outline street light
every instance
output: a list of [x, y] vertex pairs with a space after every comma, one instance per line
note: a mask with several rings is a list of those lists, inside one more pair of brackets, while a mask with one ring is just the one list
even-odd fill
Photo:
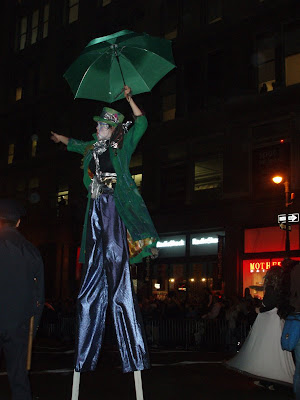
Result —
[[283, 178], [282, 176], [277, 175], [272, 178], [272, 179], [274, 183], [278, 184], [282, 182]]
[[285, 198], [286, 218], [286, 226], [285, 249], [287, 257], [288, 258], [289, 258], [290, 248], [289, 227], [288, 214], [288, 206], [292, 204], [293, 194], [294, 193], [290, 194], [289, 182], [287, 178], [280, 175], [275, 175], [272, 179], [275, 184], [279, 184], [283, 182], [285, 189]]

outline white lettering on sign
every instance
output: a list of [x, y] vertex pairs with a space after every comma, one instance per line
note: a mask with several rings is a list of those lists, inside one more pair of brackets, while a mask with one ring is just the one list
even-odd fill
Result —
[[252, 272], [257, 271], [257, 272], [266, 270], [270, 269], [271, 265], [272, 266], [278, 265], [281, 266], [281, 262], [279, 261], [275, 261], [269, 262], [271, 261], [267, 261], [265, 262], [250, 262], [250, 272]]
[[169, 247], [176, 247], [183, 246], [185, 245], [185, 241], [183, 239], [181, 240], [171, 240], [159, 241], [157, 242], [157, 246], [158, 248]]
[[218, 238], [209, 237], [207, 238], [199, 238], [201, 239], [193, 238], [192, 241], [192, 245], [198, 245], [209, 244], [218, 243]]

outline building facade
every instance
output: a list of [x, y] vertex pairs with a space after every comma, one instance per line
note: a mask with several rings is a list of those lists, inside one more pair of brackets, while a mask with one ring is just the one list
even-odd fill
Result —
[[[171, 72], [148, 93], [136, 96], [136, 101], [147, 112], [149, 127], [132, 160], [131, 172], [142, 193], [160, 235], [160, 257], [135, 267], [132, 272], [142, 296], [158, 295], [163, 297], [172, 290], [185, 299], [196, 299], [204, 286], [230, 294], [242, 294], [245, 287], [250, 287], [253, 294], [260, 297], [263, 278], [266, 269], [281, 262], [286, 255], [285, 231], [278, 226], [278, 215], [299, 212], [300, 178], [300, 100], [300, 6], [296, 0], [246, 0], [242, 2], [218, 0], [154, 0], [150, 2], [115, 0], [62, 0], [58, 2], [43, 0], [6, 0], [1, 12], [2, 90], [0, 94], [1, 168], [0, 197], [17, 197], [26, 205], [27, 215], [23, 222], [23, 231], [40, 249], [45, 260], [47, 293], [49, 297], [65, 298], [76, 294], [81, 271], [77, 261], [86, 196], [82, 181], [79, 156], [67, 152], [63, 146], [53, 144], [49, 139], [51, 130], [67, 136], [88, 140], [95, 129], [92, 116], [98, 114], [104, 104], [86, 99], [75, 99], [62, 75], [91, 39], [126, 29], [172, 39], [176, 69]], [[289, 256], [300, 257], [299, 224], [291, 221]], [[275, 185], [271, 179], [274, 174], [282, 174], [288, 185], [288, 208], [284, 184]], [[127, 104], [121, 101], [114, 105], [129, 118]], [[290, 193], [295, 193], [295, 198], [290, 201]]]

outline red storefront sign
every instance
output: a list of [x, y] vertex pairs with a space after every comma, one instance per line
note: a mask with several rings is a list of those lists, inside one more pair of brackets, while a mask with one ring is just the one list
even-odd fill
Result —
[[[261, 259], [243, 260], [243, 269], [245, 272], [248, 271], [252, 273], [255, 272], [264, 272], [271, 268], [273, 266], [277, 266], [275, 265], [281, 266], [283, 259], [281, 258], [276, 258], [272, 259]], [[298, 257], [293, 257], [294, 260], [300, 260], [300, 258]]]

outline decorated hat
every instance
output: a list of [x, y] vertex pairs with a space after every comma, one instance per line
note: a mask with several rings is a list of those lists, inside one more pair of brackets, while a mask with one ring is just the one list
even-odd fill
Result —
[[25, 209], [22, 204], [17, 201], [14, 199], [0, 199], [0, 219], [4, 219], [13, 221], [17, 221], [21, 218], [20, 217], [25, 215], [26, 214]]
[[117, 111], [111, 108], [105, 107], [104, 107], [100, 115], [101, 116], [95, 116], [93, 117], [94, 121], [99, 122], [103, 122], [108, 124], [112, 126], [116, 126], [121, 123], [122, 123], [124, 119], [124, 115]]

